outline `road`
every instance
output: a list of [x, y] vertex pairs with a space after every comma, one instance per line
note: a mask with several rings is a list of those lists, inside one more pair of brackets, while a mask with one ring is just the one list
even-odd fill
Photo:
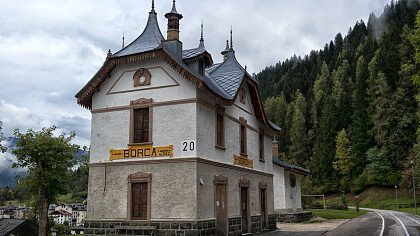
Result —
[[363, 208], [362, 208], [361, 209], [370, 211], [368, 213], [348, 221], [333, 230], [326, 232], [287, 232], [279, 230], [265, 235], [274, 236], [316, 236], [320, 235], [331, 236], [394, 236], [420, 236], [420, 217], [412, 214], [394, 211]]
[[353, 235], [357, 236], [364, 235], [393, 236], [420, 236], [420, 217], [412, 214], [394, 211], [362, 208], [360, 209], [371, 211], [365, 215], [352, 219], [339, 227], [324, 234], [328, 236], [341, 235]]

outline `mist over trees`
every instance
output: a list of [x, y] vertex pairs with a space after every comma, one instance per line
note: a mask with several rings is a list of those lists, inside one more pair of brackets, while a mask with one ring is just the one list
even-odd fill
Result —
[[410, 186], [411, 170], [411, 161], [414, 161], [417, 175], [420, 171], [419, 91], [420, 81], [420, 15], [415, 19], [420, 6], [419, 1], [402, 0], [388, 4], [379, 18], [372, 13], [367, 23], [359, 21], [350, 29], [345, 37], [340, 33], [321, 50], [311, 52], [302, 58], [294, 56], [273, 66], [268, 67], [257, 75], [268, 117], [283, 129], [278, 139], [280, 158], [309, 169], [312, 174], [305, 182], [304, 191], [324, 193], [342, 191], [359, 192], [371, 186]]

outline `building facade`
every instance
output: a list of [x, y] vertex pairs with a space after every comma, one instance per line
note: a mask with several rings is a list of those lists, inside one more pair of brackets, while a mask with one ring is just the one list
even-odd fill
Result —
[[273, 186], [273, 164], [271, 142], [273, 136], [280, 129], [268, 120], [265, 114], [257, 82], [237, 61], [231, 37], [221, 57], [222, 63], [214, 63], [211, 55], [205, 48], [202, 29], [198, 47], [186, 50], [179, 39], [181, 14], [177, 12], [174, 0], [171, 12], [165, 13], [168, 23], [166, 40], [161, 33], [153, 3], [146, 26], [142, 34], [130, 44], [113, 54], [109, 51], [106, 60], [101, 68], [76, 96], [78, 103], [91, 111], [92, 119], [87, 218], [85, 224], [85, 234], [104, 235], [149, 235], [153, 233], [160, 235], [236, 235], [276, 229], [276, 221]]

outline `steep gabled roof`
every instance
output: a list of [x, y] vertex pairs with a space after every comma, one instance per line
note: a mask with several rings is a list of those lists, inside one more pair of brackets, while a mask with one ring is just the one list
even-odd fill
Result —
[[110, 57], [118, 57], [136, 54], [153, 50], [159, 48], [161, 44], [161, 42], [165, 40], [161, 32], [158, 24], [156, 11], [152, 10], [149, 14], [149, 17], [145, 28], [142, 34], [131, 43]]
[[228, 57], [225, 61], [214, 68], [210, 68], [206, 70], [206, 74], [214, 84], [214, 85], [218, 87], [222, 90], [229, 96], [228, 99], [234, 99], [235, 96], [245, 75], [245, 69], [241, 66], [237, 60], [233, 51], [231, 51]]

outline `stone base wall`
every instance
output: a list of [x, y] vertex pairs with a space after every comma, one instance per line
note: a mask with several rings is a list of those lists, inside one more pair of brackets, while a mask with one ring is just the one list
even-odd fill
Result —
[[161, 221], [139, 222], [111, 221], [110, 222], [90, 221], [85, 221], [85, 227], [84, 234], [89, 236], [98, 235], [146, 235], [169, 236], [198, 236], [202, 235], [206, 236], [215, 234], [215, 220], [210, 220], [208, 221], [199, 221], [159, 222]]
[[[215, 236], [215, 220], [197, 221], [146, 221], [142, 222], [138, 221], [93, 221], [87, 220], [84, 225], [84, 235], [90, 236], [97, 235], [144, 235], [167, 236]], [[242, 225], [240, 216], [235, 218], [229, 218], [228, 224], [228, 236], [238, 236], [242, 235]], [[258, 234], [263, 231], [261, 220], [261, 216], [251, 216], [251, 232], [254, 234]], [[273, 214], [268, 216], [268, 222], [269, 230], [276, 230], [277, 215]]]
[[268, 217], [268, 229], [271, 231], [277, 230], [277, 226], [278, 216], [277, 214], [269, 214]]
[[278, 222], [293, 223], [298, 223], [310, 220], [312, 217], [312, 212], [297, 212], [295, 213], [280, 213], [278, 217]]
[[231, 236], [238, 236], [242, 235], [241, 230], [242, 232], [242, 218], [240, 217], [236, 217], [238, 218], [229, 218], [229, 222], [228, 235]]

